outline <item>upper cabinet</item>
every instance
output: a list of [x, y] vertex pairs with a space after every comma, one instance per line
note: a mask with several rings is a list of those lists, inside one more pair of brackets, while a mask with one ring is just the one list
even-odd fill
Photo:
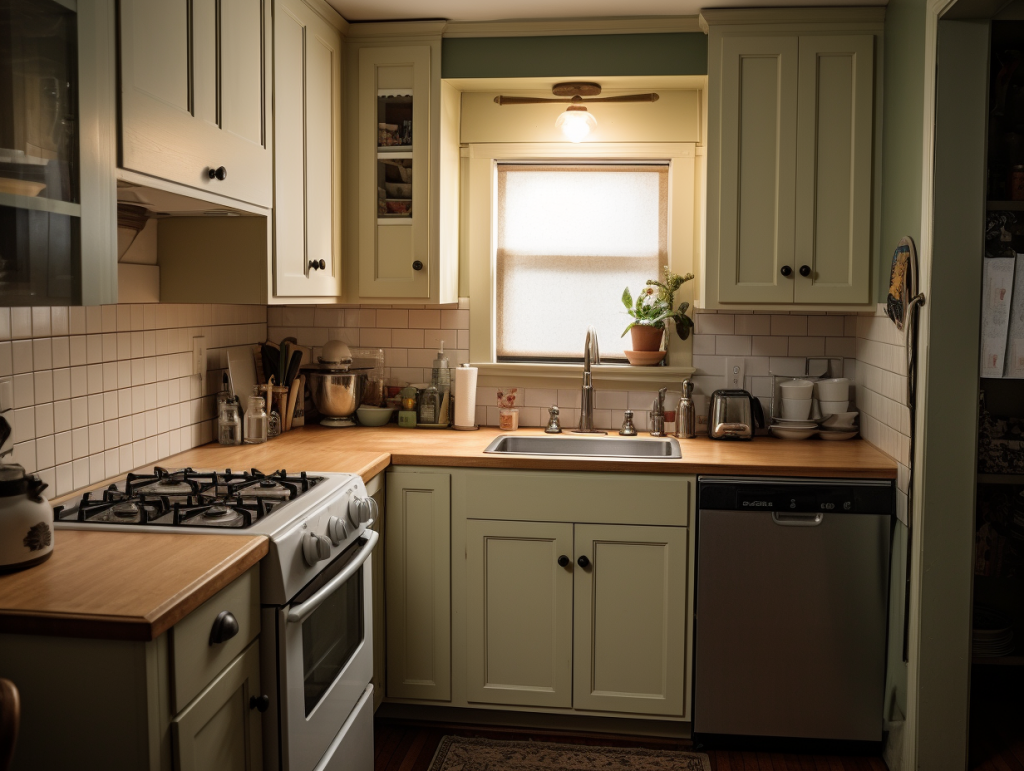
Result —
[[705, 12], [701, 17], [709, 32], [707, 199], [707, 242], [702, 290], [704, 308], [867, 307], [872, 301], [872, 262], [878, 246], [876, 174], [879, 150], [874, 140], [881, 102], [874, 85], [879, 75], [876, 67], [884, 8], [778, 10]]
[[274, 18], [274, 294], [278, 297], [313, 296], [335, 297], [341, 294], [341, 77], [342, 33], [302, 0], [276, 0]]
[[198, 2], [191, 0], [120, 0], [120, 107], [121, 163], [122, 168], [264, 207], [272, 205], [271, 0], [226, 0]]
[[440, 80], [440, 25], [433, 23], [352, 25], [349, 83], [355, 95], [348, 148], [358, 172], [350, 189], [350, 217], [358, 231], [350, 242], [356, 247], [357, 299], [410, 299], [431, 304], [458, 301], [459, 94]]

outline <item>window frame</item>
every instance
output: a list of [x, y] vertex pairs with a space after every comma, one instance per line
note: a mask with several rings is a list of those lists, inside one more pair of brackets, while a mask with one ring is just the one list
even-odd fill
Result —
[[[462, 215], [468, 223], [468, 243], [464, 255], [468, 258], [470, 298], [470, 362], [479, 369], [480, 384], [512, 383], [526, 387], [578, 387], [582, 365], [577, 363], [498, 362], [496, 355], [496, 272], [497, 166], [499, 162], [537, 161], [546, 162], [669, 161], [668, 263], [675, 274], [696, 273], [697, 257], [702, 239], [701, 213], [704, 209], [697, 183], [703, 157], [698, 159], [696, 143], [582, 143], [574, 146], [561, 143], [491, 143], [469, 145], [462, 150], [462, 162], [468, 166], [467, 185], [463, 192]], [[593, 367], [595, 384], [607, 387], [629, 388], [644, 383], [666, 384], [692, 375], [692, 335], [684, 342], [672, 331], [668, 336], [667, 367], [634, 367], [624, 364], [605, 364]], [[694, 282], [689, 282], [676, 294], [676, 302], [689, 301], [692, 309]]]

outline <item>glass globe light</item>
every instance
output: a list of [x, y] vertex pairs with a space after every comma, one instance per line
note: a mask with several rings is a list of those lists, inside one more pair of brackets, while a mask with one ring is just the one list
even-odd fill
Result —
[[561, 114], [556, 121], [556, 125], [572, 143], [580, 143], [597, 125], [596, 119], [581, 105], [571, 105], [566, 112]]

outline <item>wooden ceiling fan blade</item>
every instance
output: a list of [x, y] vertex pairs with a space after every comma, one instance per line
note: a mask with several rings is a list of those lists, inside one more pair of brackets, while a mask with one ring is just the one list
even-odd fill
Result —
[[653, 102], [658, 101], [660, 97], [657, 93], [649, 93], [645, 94], [639, 94], [615, 96], [605, 97], [591, 98], [584, 100], [584, 103], [595, 102]]
[[494, 102], [500, 105], [535, 104], [542, 103], [570, 103], [573, 101], [569, 98], [551, 98], [529, 97], [503, 96], [499, 95], [494, 98]]

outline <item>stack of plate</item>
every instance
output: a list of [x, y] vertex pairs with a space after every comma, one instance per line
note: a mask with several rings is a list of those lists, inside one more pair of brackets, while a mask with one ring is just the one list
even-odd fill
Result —
[[793, 440], [807, 439], [818, 433], [818, 421], [813, 419], [805, 420], [794, 420], [779, 418], [773, 418], [769, 433], [782, 439]]
[[985, 606], [975, 605], [972, 634], [973, 650], [973, 656], [980, 658], [991, 658], [1007, 656], [1013, 653], [1015, 648], [1014, 637], [1010, 621], [1003, 613]]
[[854, 438], [858, 435], [859, 430], [856, 426], [850, 427], [833, 427], [821, 426], [819, 430], [819, 438], [826, 440], [845, 440]]

